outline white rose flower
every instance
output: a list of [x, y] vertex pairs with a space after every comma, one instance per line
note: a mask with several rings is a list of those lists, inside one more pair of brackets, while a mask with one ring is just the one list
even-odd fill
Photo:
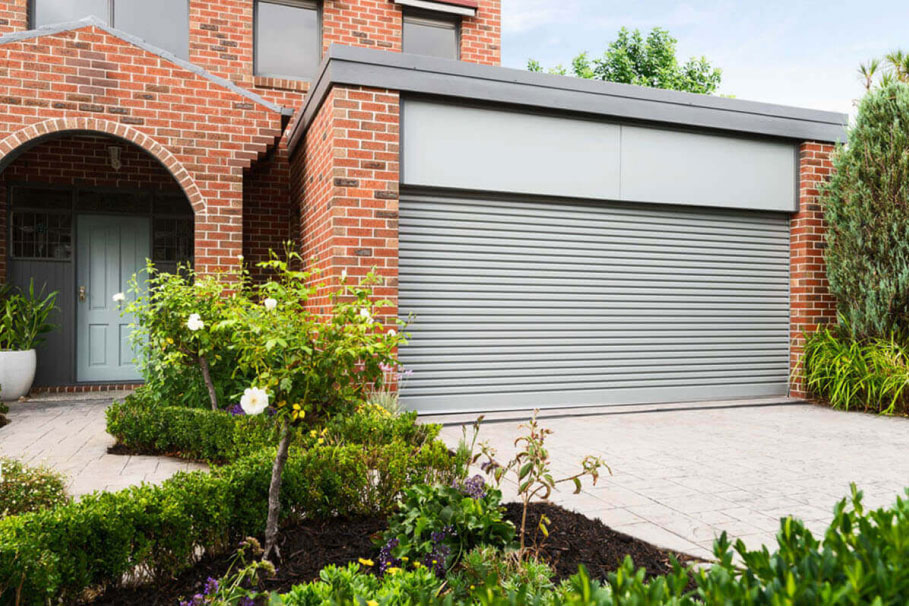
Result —
[[189, 329], [189, 330], [194, 332], [203, 329], [205, 325], [201, 318], [202, 317], [198, 314], [195, 313], [190, 315], [186, 325]]
[[388, 335], [391, 337], [397, 336], [395, 335], [397, 334], [396, 330], [392, 329], [388, 331]]
[[367, 324], [372, 324], [374, 321], [370, 313], [370, 311], [366, 308], [362, 308], [360, 312], [360, 317], [366, 320]]
[[246, 414], [252, 416], [261, 414], [269, 407], [269, 398], [267, 392], [261, 388], [252, 387], [245, 390], [240, 402], [241, 407]]
[[274, 310], [277, 306], [277, 302], [278, 301], [273, 298], [266, 298], [263, 303], [266, 309], [266, 310], [270, 311]]
[[112, 300], [116, 303], [120, 303], [124, 301], [125, 301], [126, 297], [124, 293], [123, 292], [119, 292], [113, 295]]
[[342, 283], [346, 281], [347, 279], [347, 271], [345, 268], [341, 273], [340, 279]]

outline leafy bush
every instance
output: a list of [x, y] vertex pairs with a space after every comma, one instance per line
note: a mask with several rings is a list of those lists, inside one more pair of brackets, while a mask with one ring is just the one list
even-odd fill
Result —
[[358, 564], [352, 563], [346, 567], [328, 566], [320, 572], [320, 581], [295, 587], [281, 598], [284, 606], [334, 606], [340, 604], [360, 605], [367, 604], [382, 604], [382, 606], [408, 606], [434, 603], [442, 582], [433, 574], [425, 568], [396, 572], [380, 578], [364, 572]]
[[885, 414], [909, 412], [906, 388], [909, 383], [909, 351], [894, 338], [858, 340], [849, 335], [849, 331], [841, 327], [836, 329], [823, 328], [807, 337], [803, 359], [806, 384], [813, 393], [829, 401], [834, 407], [848, 410], [853, 409], [872, 410]]
[[[275, 449], [263, 450], [213, 471], [178, 474], [160, 486], [144, 485], [113, 493], [97, 493], [51, 510], [0, 519], [0, 602], [19, 591], [24, 605], [36, 605], [57, 599], [71, 600], [86, 588], [118, 584], [126, 574], [143, 571], [153, 578], [166, 578], [192, 565], [200, 549], [210, 552], [222, 552], [243, 537], [261, 534], [265, 527], [270, 480]], [[434, 441], [416, 448], [399, 441], [378, 448], [354, 444], [317, 446], [292, 453], [283, 476], [281, 516], [285, 521], [391, 513], [398, 495], [409, 483], [451, 481], [456, 466], [443, 443]]]
[[[203, 409], [154, 405], [130, 395], [124, 402], [114, 404], [107, 409], [107, 431], [123, 446], [148, 454], [176, 455], [191, 459], [222, 463], [232, 461], [266, 447], [274, 447], [278, 442], [277, 428], [271, 417], [228, 413]], [[306, 432], [302, 427], [297, 430], [293, 445], [304, 447], [319, 443], [342, 445], [355, 444], [378, 447], [398, 441], [414, 447], [430, 443], [438, 437], [441, 426], [417, 423], [417, 413], [411, 413], [394, 417], [375, 407], [362, 406], [352, 413], [334, 416], [326, 420], [322, 430]]]
[[26, 351], [32, 349], [43, 341], [43, 336], [55, 327], [49, 323], [50, 314], [56, 309], [56, 291], [46, 295], [43, 289], [36, 293], [33, 280], [31, 281], [28, 290], [24, 291], [6, 284], [0, 285], [0, 350]]
[[467, 600], [476, 587], [482, 587], [488, 584], [500, 587], [506, 592], [522, 592], [529, 596], [545, 596], [552, 593], [557, 587], [552, 580], [554, 572], [546, 563], [534, 557], [520, 558], [492, 547], [477, 548], [466, 554], [460, 565], [448, 578], [448, 582], [456, 599]]
[[69, 501], [65, 491], [65, 483], [62, 475], [45, 467], [29, 467], [16, 460], [0, 457], [0, 519], [10, 516], [52, 508]]
[[[245, 387], [249, 386], [251, 377], [237, 371], [237, 357], [231, 346], [231, 331], [216, 330], [223, 323], [233, 318], [237, 307], [248, 294], [246, 275], [240, 267], [230, 274], [198, 276], [189, 266], [182, 266], [174, 274], [158, 271], [150, 262], [141, 282], [135, 278], [131, 281], [131, 292], [135, 298], [123, 310], [134, 318], [135, 328], [131, 337], [136, 348], [139, 367], [145, 383], [142, 391], [147, 399], [175, 406], [226, 408], [228, 402], [236, 402]], [[198, 324], [189, 325], [189, 318], [195, 314], [205, 330], [193, 330]]]
[[888, 337], [893, 329], [905, 333], [909, 326], [909, 190], [909, 88], [907, 84], [895, 82], [870, 92], [860, 103], [855, 125], [849, 132], [847, 145], [839, 150], [833, 160], [834, 174], [822, 191], [827, 223], [827, 271], [831, 293], [837, 297], [839, 310], [857, 337]]
[[500, 491], [487, 488], [481, 475], [469, 480], [451, 485], [418, 485], [405, 489], [397, 512], [389, 521], [389, 527], [382, 537], [384, 542], [378, 563], [381, 571], [399, 567], [405, 562], [418, 562], [441, 576], [470, 550], [479, 546], [505, 547], [511, 544], [516, 533], [512, 523], [504, 519]]
[[203, 460], [220, 463], [231, 461], [267, 446], [273, 446], [277, 443], [276, 426], [268, 417], [252, 417], [205, 409], [151, 405], [129, 396], [124, 403], [115, 403], [106, 410], [108, 433], [115, 437], [119, 444], [146, 454], [161, 454], [176, 455], [195, 460]]

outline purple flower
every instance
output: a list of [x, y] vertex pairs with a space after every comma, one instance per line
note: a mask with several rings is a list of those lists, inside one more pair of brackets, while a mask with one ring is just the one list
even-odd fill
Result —
[[209, 577], [206, 582], [204, 589], [204, 594], [207, 596], [215, 594], [219, 588], [219, 582], [215, 578]]
[[475, 500], [483, 499], [486, 495], [486, 486], [484, 478], [480, 475], [476, 475], [462, 482], [456, 480], [452, 482], [452, 487], [460, 491], [465, 495]]
[[255, 601], [251, 598], [247, 597], [243, 597], [240, 601], [238, 606], [255, 606]]
[[246, 414], [243, 410], [240, 404], [236, 404], [227, 411], [234, 416], [243, 416]]
[[384, 574], [389, 568], [397, 567], [401, 567], [401, 560], [393, 556], [393, 551], [399, 544], [398, 539], [393, 538], [388, 541], [381, 549], [377, 558], [378, 566], [380, 573]]

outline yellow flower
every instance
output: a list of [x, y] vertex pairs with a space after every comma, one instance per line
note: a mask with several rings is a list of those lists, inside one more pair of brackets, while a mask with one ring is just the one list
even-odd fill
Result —
[[173, 338], [168, 337], [166, 340], [168, 344], [173, 345], [174, 343], [174, 342]]
[[375, 564], [374, 563], [373, 561], [368, 559], [359, 558], [358, 560], [360, 564], [364, 566], [371, 567]]
[[391, 567], [387, 569], [387, 573], [393, 575], [394, 575], [399, 573], [403, 571], [400, 568], [396, 567]]
[[325, 441], [324, 438], [319, 438], [317, 442], [318, 445], [323, 445]]
[[310, 433], [310, 437], [315, 438], [316, 438], [318, 434], [316, 430], [311, 430]]
[[306, 414], [305, 410], [303, 408], [300, 404], [294, 404], [293, 406], [292, 417], [295, 421], [304, 419]]
[[405, 562], [409, 561], [409, 558], [406, 556], [402, 556], [401, 559], [404, 563]]
[[367, 606], [378, 606], [378, 602], [375, 600], [370, 600], [366, 602]]

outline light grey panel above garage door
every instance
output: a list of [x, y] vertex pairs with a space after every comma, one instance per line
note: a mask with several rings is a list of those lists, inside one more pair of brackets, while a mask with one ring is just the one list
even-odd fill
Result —
[[638, 127], [572, 117], [463, 106], [405, 98], [402, 111], [402, 184], [412, 186], [591, 199], [659, 203], [792, 212], [797, 210], [797, 147], [790, 142]]
[[682, 401], [786, 395], [788, 382], [788, 342], [789, 234], [786, 214], [625, 203], [552, 202], [540, 200], [458, 198], [412, 194], [401, 197], [399, 305], [403, 318], [412, 317], [411, 342], [400, 351], [400, 359], [414, 374], [402, 393], [405, 405], [422, 411], [447, 412]]

